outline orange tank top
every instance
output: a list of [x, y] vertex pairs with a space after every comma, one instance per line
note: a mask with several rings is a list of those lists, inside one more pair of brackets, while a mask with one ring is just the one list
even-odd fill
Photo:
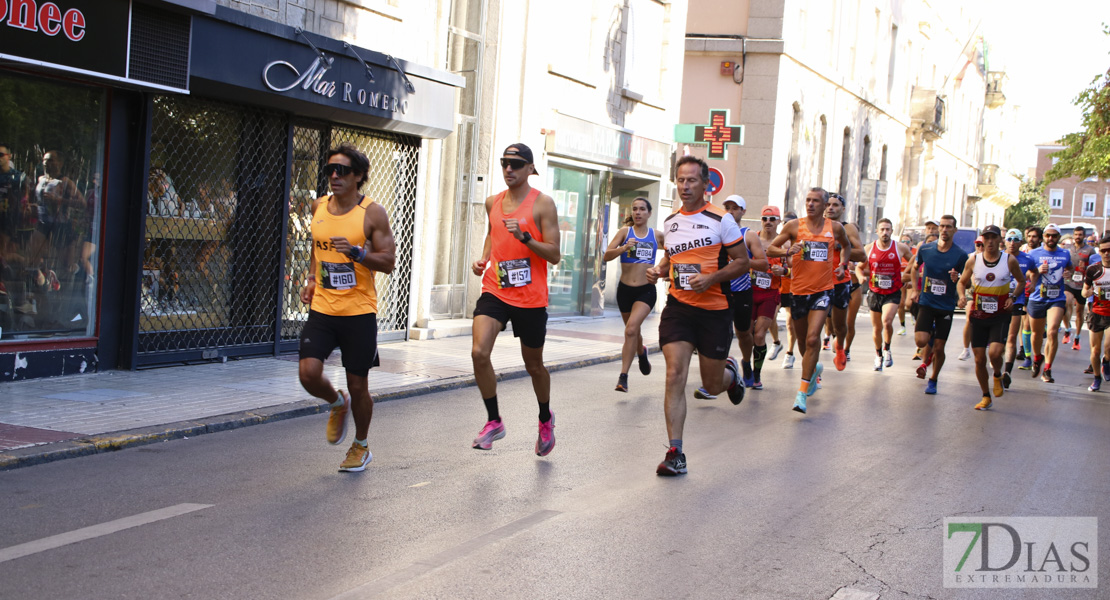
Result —
[[482, 291], [490, 293], [510, 305], [520, 308], [533, 308], [548, 306], [547, 262], [509, 233], [502, 220], [506, 218], [517, 218], [521, 231], [529, 233], [536, 241], [545, 241], [534, 217], [534, 204], [541, 192], [533, 188], [522, 203], [513, 212], [505, 214], [502, 209], [502, 203], [508, 191], [501, 192], [495, 199], [489, 213], [491, 245], [490, 259], [483, 277]]
[[803, 249], [792, 257], [792, 293], [796, 295], [808, 295], [834, 288], [833, 271], [840, 258], [839, 254], [835, 251], [836, 241], [832, 231], [832, 221], [825, 218], [822, 229], [814, 234], [808, 229], [806, 218], [799, 219], [797, 242], [803, 244]]
[[315, 274], [316, 288], [311, 305], [313, 311], [333, 316], [353, 316], [378, 312], [374, 272], [354, 261], [347, 255], [333, 250], [330, 241], [331, 237], [345, 237], [353, 247], [362, 246], [366, 241], [364, 225], [366, 209], [373, 201], [363, 196], [358, 205], [342, 215], [334, 215], [327, 209], [333, 196], [326, 196], [319, 202], [312, 219], [311, 229], [316, 270]]

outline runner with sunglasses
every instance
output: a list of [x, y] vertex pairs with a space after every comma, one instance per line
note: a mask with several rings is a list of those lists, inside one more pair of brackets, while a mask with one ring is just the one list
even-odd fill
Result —
[[557, 211], [554, 199], [529, 186], [528, 177], [536, 173], [531, 149], [521, 142], [506, 147], [500, 161], [503, 177], [508, 189], [487, 198], [485, 202], [488, 225], [481, 258], [472, 264], [472, 273], [482, 277], [482, 292], [474, 309], [472, 357], [477, 385], [487, 412], [487, 421], [472, 444], [475, 449], [490, 450], [493, 442], [505, 436], [505, 427], [500, 416], [497, 394], [497, 378], [490, 357], [498, 335], [511, 320], [514, 337], [519, 338], [525, 368], [531, 378], [539, 409], [539, 424], [535, 452], [539, 457], [548, 455], [555, 445], [553, 413], [550, 409], [550, 375], [543, 363], [543, 350], [546, 336], [548, 296], [548, 264], [557, 265], [561, 259]]
[[[1032, 345], [1032, 320], [1028, 313], [1028, 299], [1033, 290], [1032, 280], [1027, 276], [1026, 281], [1026, 314], [1022, 319], [1022, 347], [1020, 353], [1025, 358], [1018, 357], [1024, 361], [1018, 368], [1022, 370], [1032, 370], [1034, 355], [1040, 352], [1040, 348], [1034, 353]], [[1025, 235], [1026, 243], [1022, 250], [1028, 254], [1042, 245], [1043, 237], [1043, 228], [1031, 226], [1025, 229]]]
[[[311, 308], [300, 337], [299, 359], [299, 380], [306, 391], [330, 404], [326, 433], [327, 443], [340, 445], [348, 433], [348, 413], [352, 414], [355, 427], [355, 440], [338, 470], [347, 472], [362, 472], [373, 457], [368, 447], [368, 433], [373, 411], [373, 401], [368, 389], [368, 371], [377, 364], [377, 295], [374, 273], [391, 273], [394, 269], [396, 248], [387, 213], [381, 205], [358, 192], [367, 179], [370, 164], [368, 158], [354, 146], [344, 144], [328, 151], [324, 170], [332, 193], [313, 202], [311, 229], [313, 248], [310, 259], [312, 277], [301, 291], [301, 300]], [[323, 364], [337, 346], [341, 352], [349, 394], [335, 389], [323, 372]]]
[[1090, 358], [1094, 379], [1088, 391], [1099, 391], [1102, 380], [1110, 381], [1110, 337], [1105, 336], [1106, 329], [1110, 327], [1110, 233], [1099, 240], [1098, 251], [1100, 261], [1088, 267], [1085, 273], [1082, 297], [1094, 299], [1086, 317], [1088, 327], [1091, 351]]
[[657, 251], [664, 240], [664, 234], [648, 226], [648, 220], [652, 212], [652, 206], [647, 198], [638, 197], [633, 200], [627, 224], [616, 233], [603, 256], [605, 262], [620, 257], [621, 274], [617, 290], [617, 304], [625, 325], [621, 371], [615, 391], [628, 392], [628, 372], [634, 357], [638, 357], [638, 366], [641, 373], [646, 376], [652, 372], [647, 350], [642, 341], [641, 327], [644, 320], [655, 307], [657, 297], [656, 286], [647, 282], [646, 270], [655, 264]]
[[[1015, 297], [1011, 311], [1011, 321], [1008, 332], [1005, 353], [1004, 371], [1002, 377], [1003, 387], [1008, 389], [1012, 380], [1011, 374], [1015, 363], [1016, 351], [1019, 346], [1018, 339], [1026, 313], [1026, 305], [1028, 297], [1028, 286], [1022, 284], [1019, 290], [1017, 279], [1011, 279], [1011, 291]], [[1022, 232], [1017, 229], [1011, 229], [1006, 232], [1005, 244], [1007, 253], [1015, 258], [1023, 275], [1035, 268], [1032, 258], [1026, 253], [1020, 250], [1023, 240]]]
[[1058, 335], [1066, 306], [1066, 296], [1063, 288], [1065, 279], [1071, 276], [1073, 269], [1070, 252], [1058, 246], [1061, 235], [1059, 228], [1051, 223], [1044, 228], [1042, 247], [1030, 252], [1035, 268], [1026, 273], [1033, 283], [1033, 291], [1029, 298], [1027, 310], [1032, 320], [1032, 345], [1035, 352], [1040, 351], [1044, 342], [1044, 354], [1037, 353], [1034, 357], [1032, 372], [1034, 378], [1040, 374], [1043, 382], [1054, 383], [1051, 370], [1059, 346]]
[[[761, 372], [768, 353], [766, 338], [768, 330], [777, 328], [775, 317], [780, 299], [781, 277], [786, 271], [784, 261], [788, 258], [780, 257], [773, 258], [767, 257], [768, 269], [765, 271], [757, 270], [756, 261], [752, 260], [753, 316], [753, 357], [752, 370], [754, 383], [751, 387], [758, 390], [763, 388], [761, 381]], [[770, 244], [776, 238], [780, 212], [780, 208], [773, 206], [765, 206], [761, 212], [761, 228], [757, 239], [754, 243], [762, 247]]]

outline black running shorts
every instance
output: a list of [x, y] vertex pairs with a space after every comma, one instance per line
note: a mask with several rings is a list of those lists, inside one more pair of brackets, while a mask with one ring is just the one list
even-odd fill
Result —
[[872, 291], [868, 295], [868, 304], [871, 312], [882, 312], [884, 306], [888, 304], [893, 304], [897, 305], [901, 303], [902, 297], [902, 290], [888, 294], [879, 294]]
[[971, 334], [971, 348], [985, 348], [992, 344], [1004, 344], [1007, 338], [1011, 319], [1009, 314], [1002, 314], [986, 319], [970, 318]]
[[850, 281], [847, 282], [835, 284], [832, 291], [832, 297], [831, 301], [834, 308], [841, 309], [847, 309], [850, 303], [852, 290]]
[[1110, 328], [1110, 316], [1106, 316], [1097, 314], [1092, 311], [1088, 311], [1086, 314], [1084, 319], [1089, 331], [1096, 333], [1102, 332], [1109, 328]]
[[931, 334], [934, 340], [947, 340], [950, 334], [951, 330], [954, 311], [948, 311], [940, 310], [924, 305], [919, 304], [916, 317], [915, 326], [915, 332], [923, 332]]
[[749, 287], [747, 290], [727, 293], [729, 306], [732, 313], [733, 324], [737, 331], [742, 332], [749, 331], [751, 327], [753, 307], [753, 290]]
[[807, 319], [810, 311], [821, 310], [827, 314], [832, 306], [832, 300], [833, 290], [827, 290], [807, 295], [792, 294], [791, 299], [791, 318], [795, 320]]
[[488, 292], [484, 292], [477, 301], [474, 312], [474, 316], [484, 315], [498, 320], [503, 326], [511, 320], [514, 336], [520, 339], [521, 345], [535, 349], [542, 348], [545, 342], [547, 321], [548, 317], [546, 307], [522, 308], [510, 305], [499, 298]]
[[622, 313], [630, 313], [635, 302], [641, 302], [653, 309], [657, 301], [657, 290], [655, 284], [647, 284], [640, 286], [630, 286], [619, 281], [616, 296], [618, 309]]
[[659, 328], [659, 341], [662, 348], [673, 342], [687, 342], [693, 344], [700, 355], [710, 359], [721, 360], [727, 358], [732, 339], [732, 329], [729, 325], [733, 315], [729, 309], [719, 310], [709, 310], [692, 306], [677, 300], [669, 294], [665, 306], [661, 314]]
[[343, 366], [348, 373], [365, 378], [372, 366], [379, 366], [377, 347], [377, 326], [375, 313], [351, 316], [333, 316], [310, 310], [309, 315], [301, 332], [299, 350], [299, 359], [313, 358], [324, 362], [336, 348], [340, 348]]

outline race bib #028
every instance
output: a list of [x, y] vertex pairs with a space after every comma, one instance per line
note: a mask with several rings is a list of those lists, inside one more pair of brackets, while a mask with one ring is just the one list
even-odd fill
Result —
[[497, 273], [499, 281], [499, 287], [503, 289], [508, 288], [522, 287], [532, 283], [530, 263], [530, 258], [521, 258], [498, 262], [498, 268]]

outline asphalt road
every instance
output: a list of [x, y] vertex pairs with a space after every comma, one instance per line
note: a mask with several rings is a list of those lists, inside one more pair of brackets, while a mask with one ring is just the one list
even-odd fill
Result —
[[508, 434], [487, 453], [468, 448], [485, 417], [475, 388], [378, 404], [370, 435], [374, 461], [362, 475], [336, 472], [346, 448], [325, 445], [323, 415], [298, 419], [0, 473], [0, 598], [23, 598], [782, 598], [787, 599], [886, 598], [1110, 598], [1110, 570], [1104, 557], [1096, 565], [1102, 584], [1097, 590], [961, 590], [942, 587], [943, 518], [962, 516], [1095, 516], [1110, 524], [1110, 394], [1088, 394], [1078, 351], [1058, 360], [1053, 387], [1022, 376], [988, 413], [970, 409], [979, 398], [970, 363], [949, 359], [938, 396], [925, 396], [912, 371], [908, 338], [897, 338], [895, 367], [881, 374], [871, 370], [869, 328], [861, 318], [854, 360], [842, 374], [830, 369], [806, 416], [790, 411], [799, 370], [781, 371], [778, 360], [764, 371], [765, 391], [750, 391], [743, 405], [691, 399], [685, 439], [690, 474], [679, 478], [655, 477], [667, 443], [662, 414], [663, 364], [657, 355], [652, 376], [632, 375], [629, 395], [612, 392], [617, 368], [612, 363], [553, 376], [557, 446], [548, 458], [535, 457], [536, 415], [529, 380], [503, 381], [499, 393]]

